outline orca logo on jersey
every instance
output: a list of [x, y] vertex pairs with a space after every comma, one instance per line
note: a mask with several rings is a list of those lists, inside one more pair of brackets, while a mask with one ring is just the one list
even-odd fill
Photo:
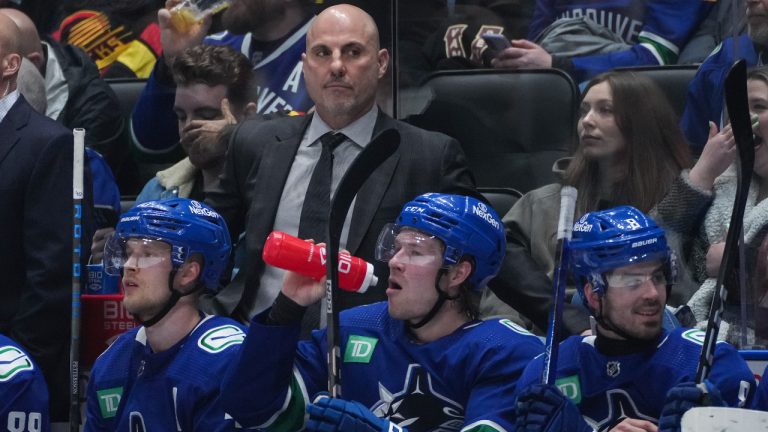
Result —
[[[641, 413], [632, 397], [625, 390], [617, 389], [607, 390], [605, 394], [607, 401], [607, 413], [603, 411], [605, 417], [599, 420], [599, 421], [584, 415], [584, 419], [590, 426], [596, 430], [603, 430], [610, 426], [612, 426], [621, 418], [632, 418], [636, 419], [647, 420], [655, 424], [658, 424], [658, 419]], [[603, 406], [602, 401], [593, 401], [589, 403], [593, 406]]]
[[242, 343], [245, 338], [245, 333], [239, 328], [233, 325], [224, 325], [212, 329], [203, 334], [198, 341], [198, 347], [210, 353], [214, 354], [223, 351], [233, 345], [238, 345]]
[[34, 366], [28, 356], [18, 348], [14, 346], [5, 346], [0, 348], [0, 382], [4, 382], [8, 381], [21, 372], [33, 370]]
[[379, 418], [387, 418], [392, 422], [403, 428], [411, 428], [415, 430], [428, 430], [440, 432], [458, 431], [463, 427], [464, 419], [464, 407], [458, 403], [437, 392], [434, 387], [431, 375], [419, 364], [410, 364], [404, 382], [403, 389], [395, 394], [391, 392], [379, 383], [380, 400], [371, 407], [371, 411]]

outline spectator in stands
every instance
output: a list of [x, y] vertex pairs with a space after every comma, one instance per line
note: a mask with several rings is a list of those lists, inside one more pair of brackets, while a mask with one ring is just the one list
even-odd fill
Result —
[[36, 66], [45, 79], [47, 99], [46, 116], [58, 121], [68, 128], [86, 128], [86, 145], [104, 155], [113, 170], [117, 171], [128, 150], [119, 146], [124, 126], [117, 98], [106, 82], [100, 78], [95, 64], [83, 51], [75, 47], [61, 44], [49, 38], [41, 42], [38, 32], [33, 22], [20, 11], [13, 9], [0, 9], [0, 13], [7, 15], [17, 24], [22, 36], [22, 54]]
[[555, 67], [566, 71], [578, 82], [586, 81], [598, 74], [618, 67], [675, 64], [681, 50], [711, 9], [713, 4], [699, 0], [681, 0], [673, 2], [658, 0], [635, 0], [628, 2], [611, 1], [597, 6], [590, 0], [538, 0], [527, 39], [513, 40], [511, 47], [500, 52], [493, 61], [494, 67], [518, 69]]
[[[686, 143], [675, 122], [674, 112], [660, 90], [649, 79], [630, 72], [608, 72], [593, 79], [588, 85], [581, 104], [578, 123], [579, 147], [567, 165], [562, 183], [577, 188], [576, 218], [590, 211], [627, 204], [653, 214], [666, 229], [675, 250], [680, 251], [684, 240], [692, 237], [709, 203], [713, 179], [727, 167], [729, 161], [718, 146], [702, 157], [690, 171], [691, 160]], [[523, 196], [504, 217], [508, 239], [508, 256], [498, 277], [488, 285], [500, 299], [530, 319], [539, 329], [546, 329], [551, 301], [551, 280], [554, 264], [554, 250], [559, 209], [561, 184], [551, 184], [534, 190]], [[567, 305], [564, 314], [565, 333], [578, 334], [589, 329], [587, 312], [576, 305]], [[677, 286], [671, 298], [675, 305], [685, 302], [695, 288], [691, 286]], [[636, 109], [645, 106], [654, 109]]]
[[174, 58], [186, 48], [200, 44], [227, 45], [241, 52], [249, 58], [253, 67], [258, 94], [249, 96], [253, 100], [257, 100], [257, 114], [266, 114], [289, 110], [308, 111], [312, 106], [303, 81], [300, 57], [305, 48], [305, 37], [312, 15], [310, 2], [305, 0], [270, 1], [260, 0], [233, 0], [228, 8], [223, 12], [222, 21], [227, 31], [204, 37], [212, 21], [209, 17], [185, 33], [172, 27], [170, 9], [181, 0], [168, 0], [165, 8], [158, 12], [164, 61], [157, 62], [144, 90], [134, 109], [131, 125], [136, 148], [145, 157], [157, 162], [178, 162], [178, 132], [174, 126], [173, 99], [174, 85], [170, 70]]
[[87, 52], [96, 64], [103, 78], [148, 78], [161, 51], [160, 31], [157, 21], [157, 12], [165, 2], [161, 0], [82, 0], [68, 2], [63, 9], [67, 15], [62, 21], [54, 35], [56, 40], [77, 46]]
[[121, 275], [125, 292], [123, 305], [142, 325], [123, 333], [94, 363], [88, 387], [86, 431], [238, 431], [232, 418], [226, 415], [218, 399], [221, 379], [234, 362], [245, 335], [244, 328], [231, 319], [203, 314], [197, 304], [201, 291], [217, 291], [221, 276], [226, 270], [231, 247], [226, 226], [220, 215], [200, 202], [181, 198], [141, 203], [124, 214], [106, 248], [105, 271], [114, 276]]
[[[714, 181], [714, 198], [708, 210], [691, 249], [690, 265], [696, 281], [702, 285], [688, 303], [700, 328], [705, 328], [724, 250], [724, 244], [731, 216], [737, 181], [737, 168], [734, 164]], [[747, 253], [746, 267], [751, 276], [759, 265], [756, 261], [757, 253], [768, 231], [768, 182], [768, 146], [763, 137], [768, 138], [768, 68], [760, 68], [749, 72], [747, 84], [750, 109], [752, 113], [758, 116], [759, 124], [755, 131], [755, 153], [753, 178], [751, 182], [744, 217], [744, 237]], [[738, 306], [741, 297], [733, 291], [728, 294], [729, 303], [736, 307], [726, 307], [718, 338], [740, 345], [739, 336], [741, 330], [749, 332], [748, 344], [754, 343], [754, 326], [745, 329], [737, 325], [740, 321], [741, 312]], [[711, 123], [710, 141], [717, 141], [717, 145], [723, 147], [728, 161], [733, 161], [738, 153], [729, 125], [722, 129], [724, 133], [716, 134], [716, 127]], [[755, 292], [749, 294], [749, 298], [757, 301], [762, 293]], [[728, 287], [740, 287], [738, 281], [733, 281]], [[708, 144], [704, 151], [711, 149]], [[742, 288], [748, 289], [749, 285]]]
[[[203, 201], [205, 191], [222, 174], [227, 141], [218, 135], [224, 127], [244, 118], [255, 109], [255, 104], [247, 100], [251, 83], [250, 64], [245, 56], [226, 46], [200, 45], [186, 50], [174, 60], [173, 69], [174, 80], [177, 84], [174, 110], [178, 118], [177, 122], [182, 146], [188, 156], [176, 164], [162, 171], [147, 183], [136, 199], [136, 203], [154, 200], [181, 197]], [[91, 253], [93, 262], [100, 262], [106, 238], [114, 231], [113, 226], [97, 230], [94, 236]]]
[[765, 18], [768, 14], [768, 0], [746, 0], [747, 33], [729, 38], [722, 42], [702, 64], [689, 85], [685, 110], [681, 119], [681, 127], [692, 148], [697, 152], [701, 150], [708, 139], [709, 121], [720, 126], [724, 125], [724, 92], [723, 88], [726, 75], [735, 60], [741, 58], [745, 59], [748, 66], [762, 65], [765, 51], [768, 47], [768, 22]]
[[[386, 116], [375, 104], [377, 87], [389, 64], [389, 53], [379, 45], [378, 30], [372, 18], [364, 11], [351, 5], [342, 4], [325, 9], [313, 22], [307, 34], [307, 51], [302, 57], [307, 89], [317, 107], [313, 115], [298, 117], [286, 117], [265, 122], [245, 121], [233, 131], [220, 184], [207, 195], [207, 201], [224, 216], [233, 237], [246, 230], [247, 265], [214, 300], [216, 310], [247, 319], [269, 307], [279, 292], [283, 271], [273, 268], [265, 269], [261, 254], [265, 239], [273, 229], [320, 241], [324, 236], [325, 220], [310, 223], [306, 209], [320, 206], [322, 196], [316, 196], [309, 191], [320, 188], [320, 182], [311, 180], [313, 169], [322, 162], [327, 170], [328, 152], [323, 152], [320, 138], [327, 140], [326, 132], [341, 132], [343, 140], [334, 151], [333, 180], [327, 187], [333, 190], [352, 161], [373, 138], [386, 129], [395, 129], [401, 136], [399, 150], [372, 174], [359, 193], [344, 229], [341, 242], [352, 254], [374, 262], [374, 248], [382, 225], [394, 218], [404, 203], [427, 190], [475, 196], [474, 180], [466, 165], [464, 154], [456, 141], [444, 135], [419, 129]], [[384, 299], [388, 270], [382, 262], [375, 265], [380, 284], [363, 294], [340, 293], [340, 309]], [[317, 320], [319, 308], [306, 315]], [[308, 322], [305, 330], [317, 324]]]
[[[0, 191], [0, 260], [3, 270], [3, 288], [0, 292], [0, 331], [20, 344], [38, 364], [45, 377], [51, 398], [51, 416], [54, 421], [66, 421], [68, 412], [70, 316], [73, 258], [72, 191], [73, 167], [73, 133], [60, 124], [34, 111], [17, 89], [17, 76], [21, 60], [20, 39], [23, 34], [9, 16], [0, 13]], [[83, 248], [87, 251], [90, 246], [91, 225], [90, 194], [87, 186], [82, 215]], [[84, 253], [80, 264], [83, 269], [87, 258]]]

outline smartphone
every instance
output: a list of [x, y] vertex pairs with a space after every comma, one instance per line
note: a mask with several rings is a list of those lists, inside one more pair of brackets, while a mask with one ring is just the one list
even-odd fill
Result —
[[503, 51], [506, 48], [511, 47], [510, 41], [502, 34], [487, 33], [482, 35], [482, 37], [489, 48], [497, 52]]

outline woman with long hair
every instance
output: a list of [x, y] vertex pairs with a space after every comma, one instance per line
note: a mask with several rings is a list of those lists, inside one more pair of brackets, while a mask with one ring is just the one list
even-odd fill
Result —
[[[712, 182], [731, 162], [719, 145], [706, 148], [693, 168], [687, 143], [678, 127], [677, 118], [667, 99], [652, 81], [632, 72], [606, 72], [594, 78], [587, 86], [581, 103], [578, 124], [579, 145], [570, 161], [561, 161], [556, 167], [569, 162], [563, 176], [563, 182], [544, 186], [528, 193], [520, 199], [504, 218], [508, 235], [508, 257], [499, 277], [489, 285], [495, 294], [542, 329], [547, 326], [560, 200], [559, 194], [562, 184], [575, 186], [579, 192], [575, 215], [577, 219], [587, 212], [622, 205], [631, 205], [651, 215], [665, 228], [672, 245], [680, 252], [684, 242], [694, 235], [711, 199]], [[589, 328], [587, 312], [574, 305], [564, 310], [565, 333], [581, 333]], [[681, 288], [679, 283], [672, 295], [672, 303], [683, 303], [695, 288]]]

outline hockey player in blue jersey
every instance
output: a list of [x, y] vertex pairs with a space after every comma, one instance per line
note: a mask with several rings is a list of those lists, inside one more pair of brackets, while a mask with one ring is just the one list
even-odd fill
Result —
[[8, 431], [28, 431], [45, 432], [50, 431], [48, 388], [41, 371], [34, 363], [32, 359], [18, 343], [0, 333], [0, 429], [7, 428]]
[[95, 362], [88, 387], [86, 431], [226, 431], [235, 429], [235, 422], [226, 416], [217, 399], [221, 377], [232, 362], [245, 335], [243, 327], [231, 319], [204, 315], [197, 309], [197, 297], [202, 289], [216, 291], [221, 276], [227, 265], [230, 251], [229, 233], [221, 216], [205, 205], [193, 200], [175, 198], [143, 203], [123, 214], [113, 236], [106, 244], [104, 253], [105, 271], [123, 274], [124, 306], [143, 325], [120, 336]]
[[[586, 214], [575, 223], [569, 249], [573, 272], [579, 281], [577, 286], [596, 322], [595, 336], [571, 336], [560, 345], [555, 386], [540, 384], [544, 359], [538, 357], [527, 367], [519, 383], [522, 390], [517, 401], [517, 431], [591, 431], [623, 430], [656, 431], [658, 423], [665, 430], [674, 430], [685, 409], [702, 404], [703, 391], [693, 383], [704, 335], [702, 331], [680, 328], [668, 332], [662, 329], [662, 319], [667, 297], [675, 281], [676, 265], [662, 229], [651, 219], [633, 207], [624, 206]], [[754, 377], [734, 347], [720, 342], [716, 348], [714, 366], [704, 387], [713, 404], [722, 401], [733, 407], [744, 407], [754, 391]]]
[[518, 377], [527, 363], [544, 349], [540, 340], [507, 319], [477, 320], [476, 295], [497, 272], [506, 250], [503, 226], [494, 211], [478, 200], [464, 196], [428, 193], [406, 203], [395, 224], [386, 225], [379, 236], [376, 258], [388, 261], [390, 272], [387, 293], [388, 301], [344, 310], [340, 315], [342, 399], [320, 398], [311, 405], [312, 398], [326, 388], [326, 330], [316, 330], [311, 340], [298, 342], [300, 323], [305, 307], [321, 299], [324, 285], [289, 271], [273, 307], [253, 318], [239, 358], [223, 382], [222, 401], [227, 411], [243, 426], [279, 431], [295, 431], [305, 426], [310, 431], [509, 431], [514, 424], [512, 403]]
[[[529, 39], [512, 40], [512, 46], [499, 53], [493, 61], [494, 67], [513, 68], [536, 68], [553, 67], [565, 70], [578, 82], [585, 81], [600, 73], [619, 67], [675, 64], [679, 53], [694, 33], [711, 8], [711, 3], [700, 0], [609, 0], [605, 1], [585, 0], [537, 0], [529, 31]], [[556, 52], [548, 53], [541, 45], [534, 43], [548, 27], [562, 19], [581, 19], [588, 19], [592, 27], [603, 28], [609, 32], [613, 38], [607, 38], [586, 25], [563, 35], [557, 35], [563, 40], [568, 41], [569, 36], [583, 44], [593, 41], [589, 38], [612, 40], [614, 47], [606, 51], [617, 50], [610, 52], [600, 52], [570, 57]], [[560, 42], [551, 46], [567, 46], [569, 42]], [[579, 45], [571, 40], [570, 45]], [[592, 29], [596, 34], [588, 32]]]

